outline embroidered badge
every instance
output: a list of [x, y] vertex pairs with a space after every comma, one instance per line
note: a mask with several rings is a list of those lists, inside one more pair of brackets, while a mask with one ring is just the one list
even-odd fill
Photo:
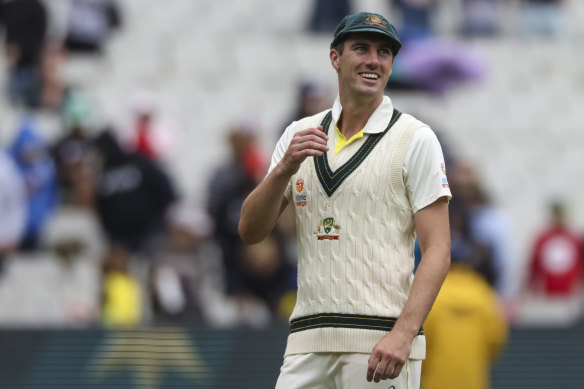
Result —
[[317, 227], [316, 234], [318, 240], [339, 240], [339, 234], [341, 227], [337, 224], [335, 224], [334, 218], [330, 217], [322, 220], [322, 221]]
[[296, 188], [297, 192], [301, 193], [304, 187], [304, 180], [301, 178], [299, 178], [296, 182]]
[[378, 16], [376, 15], [368, 15], [366, 19], [365, 20], [365, 24], [374, 25], [378, 26], [385, 29], [387, 25], [387, 23]]
[[296, 206], [301, 207], [305, 207], [307, 204], [307, 199], [306, 195], [302, 194], [300, 195], [296, 195], [295, 198], [296, 202]]

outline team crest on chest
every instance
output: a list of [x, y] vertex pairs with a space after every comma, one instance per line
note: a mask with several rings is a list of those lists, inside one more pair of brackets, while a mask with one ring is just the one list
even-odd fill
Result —
[[339, 240], [339, 235], [341, 228], [337, 223], [336, 225], [334, 218], [329, 217], [322, 220], [317, 227], [316, 234], [318, 240]]
[[295, 197], [295, 202], [296, 206], [301, 207], [305, 207], [307, 204], [307, 197], [305, 193], [302, 193], [304, 189], [304, 180], [300, 177], [296, 182], [295, 186], [298, 193]]

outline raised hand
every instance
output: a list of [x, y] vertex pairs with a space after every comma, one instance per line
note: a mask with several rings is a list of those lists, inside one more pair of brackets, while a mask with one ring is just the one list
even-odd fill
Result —
[[309, 128], [296, 132], [281, 162], [281, 164], [283, 171], [290, 175], [291, 175], [297, 172], [302, 162], [309, 156], [320, 156], [328, 151], [327, 143], [328, 137], [323, 131], [322, 126], [319, 126], [315, 128]]

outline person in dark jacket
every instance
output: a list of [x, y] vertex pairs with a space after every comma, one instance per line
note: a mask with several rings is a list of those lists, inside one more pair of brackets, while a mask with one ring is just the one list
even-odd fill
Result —
[[95, 54], [99, 55], [103, 52], [104, 46], [112, 32], [122, 26], [122, 14], [117, 2], [113, 0], [72, 0], [70, 4], [64, 45], [69, 52], [77, 54]]
[[118, 244], [132, 252], [147, 250], [154, 237], [163, 230], [165, 215], [168, 208], [175, 200], [177, 196], [170, 178], [161, 168], [152, 161], [138, 154], [125, 151], [119, 144], [110, 130], [106, 130], [96, 137], [94, 144], [100, 162], [96, 185], [96, 205], [98, 214], [105, 232], [112, 244]]
[[22, 0], [14, 1], [0, 0], [0, 25], [5, 31], [5, 42], [4, 51], [9, 74], [8, 90], [11, 103], [17, 106], [23, 105], [28, 108], [37, 108], [41, 107], [42, 82], [41, 67], [48, 25], [48, 17], [47, 12], [42, 2], [38, 0]]

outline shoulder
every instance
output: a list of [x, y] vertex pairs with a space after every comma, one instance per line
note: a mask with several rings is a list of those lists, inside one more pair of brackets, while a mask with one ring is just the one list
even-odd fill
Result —
[[419, 148], [420, 143], [433, 143], [436, 139], [435, 135], [428, 125], [409, 114], [394, 110], [393, 118], [390, 124], [390, 137], [396, 139], [397, 143], [397, 148], [410, 155]]
[[412, 140], [410, 149], [423, 148], [434, 148], [439, 145], [438, 137], [429, 125], [410, 114], [405, 113], [401, 113], [397, 123], [400, 130], [411, 135]]
[[399, 112], [399, 117], [396, 123], [397, 127], [401, 128], [403, 131], [407, 131], [412, 132], [412, 134], [419, 132], [419, 130], [423, 129], [427, 129], [431, 131], [430, 127], [425, 123], [410, 114], [397, 111]]

